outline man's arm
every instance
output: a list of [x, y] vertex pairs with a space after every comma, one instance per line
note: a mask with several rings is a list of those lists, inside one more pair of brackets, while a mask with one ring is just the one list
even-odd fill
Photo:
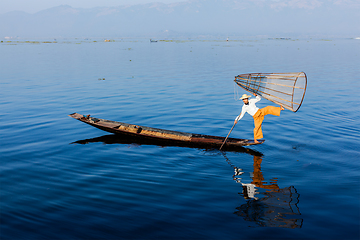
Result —
[[255, 93], [252, 94], [255, 96], [255, 99], [253, 99], [254, 103], [255, 103], [261, 100], [261, 97]]
[[235, 124], [244, 116], [245, 112], [244, 108], [242, 108], [241, 114], [237, 116], [234, 122]]

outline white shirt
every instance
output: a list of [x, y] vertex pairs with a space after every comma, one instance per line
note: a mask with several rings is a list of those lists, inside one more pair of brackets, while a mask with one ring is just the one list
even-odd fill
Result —
[[244, 104], [242, 108], [241, 114], [238, 116], [237, 116], [235, 120], [238, 121], [243, 117], [246, 112], [250, 114], [252, 117], [259, 109], [260, 108], [256, 107], [255, 103], [261, 100], [261, 98], [258, 94], [255, 99], [249, 99], [249, 103], [248, 105]]

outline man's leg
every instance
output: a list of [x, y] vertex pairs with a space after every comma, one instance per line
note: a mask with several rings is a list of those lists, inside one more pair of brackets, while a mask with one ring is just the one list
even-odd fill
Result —
[[[255, 124], [254, 131], [254, 142], [257, 143], [258, 143], [257, 139], [263, 138], [262, 128], [261, 130], [262, 123], [264, 119], [264, 115], [260, 112], [260, 114], [258, 114], [254, 115], [254, 126]], [[260, 109], [259, 111], [261, 111]]]
[[284, 110], [284, 108], [282, 107], [266, 106], [268, 107], [265, 107], [261, 109], [264, 115], [264, 116], [269, 114], [277, 116], [281, 116], [280, 115], [281, 110]]
[[261, 109], [259, 109], [257, 113], [253, 116], [254, 120], [254, 126], [255, 124], [254, 133], [254, 142], [257, 143], [258, 143], [257, 139], [263, 138], [263, 135], [261, 127], [264, 119], [264, 116], [269, 114], [277, 116], [281, 116], [280, 115], [281, 110], [284, 110], [283, 106], [279, 107], [268, 106]]

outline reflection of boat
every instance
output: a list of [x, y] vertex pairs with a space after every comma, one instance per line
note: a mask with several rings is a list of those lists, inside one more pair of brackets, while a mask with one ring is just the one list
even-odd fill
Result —
[[[114, 134], [110, 134], [94, 138], [79, 140], [72, 143], [75, 144], [86, 144], [90, 143], [101, 142], [105, 144], [124, 144], [147, 145], [156, 145], [162, 147], [168, 147], [172, 146], [177, 147], [200, 148], [202, 148], [192, 144], [182, 143], [177, 143], [170, 141], [163, 141], [156, 139], [146, 139], [135, 137], [118, 135]], [[246, 153], [251, 155], [262, 156], [262, 153], [252, 149], [243, 147], [233, 147], [235, 148], [228, 147], [227, 151]], [[204, 149], [212, 150], [214, 148], [204, 147]]]
[[235, 172], [233, 179], [242, 185], [243, 191], [241, 195], [245, 198], [247, 202], [236, 208], [238, 210], [234, 213], [244, 218], [244, 220], [254, 222], [260, 226], [267, 227], [302, 228], [303, 219], [299, 217], [301, 214], [297, 205], [299, 202], [299, 195], [296, 189], [292, 186], [280, 189], [277, 183], [277, 179], [271, 179], [269, 183], [266, 182], [261, 171], [261, 167], [262, 157], [254, 155], [254, 170], [251, 174], [252, 183], [243, 183], [240, 176], [244, 174], [243, 170], [233, 165], [228, 158], [224, 155], [228, 163], [234, 168]]
[[[141, 139], [143, 141], [156, 142], [160, 142], [163, 144], [179, 145], [181, 146], [185, 145], [200, 148], [219, 148], [222, 144], [225, 138], [221, 137], [207, 135], [187, 133], [153, 128], [129, 124], [91, 117], [82, 115], [77, 113], [73, 113], [68, 116], [79, 120], [90, 125], [105, 131], [128, 137]], [[224, 150], [229, 150], [245, 146], [258, 144], [252, 140], [244, 139], [228, 138]], [[260, 145], [265, 140], [259, 140]]]

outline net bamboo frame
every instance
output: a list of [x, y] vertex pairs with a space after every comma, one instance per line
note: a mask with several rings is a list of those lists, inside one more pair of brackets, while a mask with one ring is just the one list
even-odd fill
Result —
[[236, 76], [234, 81], [242, 88], [247, 91], [261, 96], [266, 99], [284, 107], [294, 112], [298, 111], [304, 99], [305, 94], [307, 87], [307, 75], [303, 72], [295, 72], [293, 73], [253, 73], [243, 74]]

